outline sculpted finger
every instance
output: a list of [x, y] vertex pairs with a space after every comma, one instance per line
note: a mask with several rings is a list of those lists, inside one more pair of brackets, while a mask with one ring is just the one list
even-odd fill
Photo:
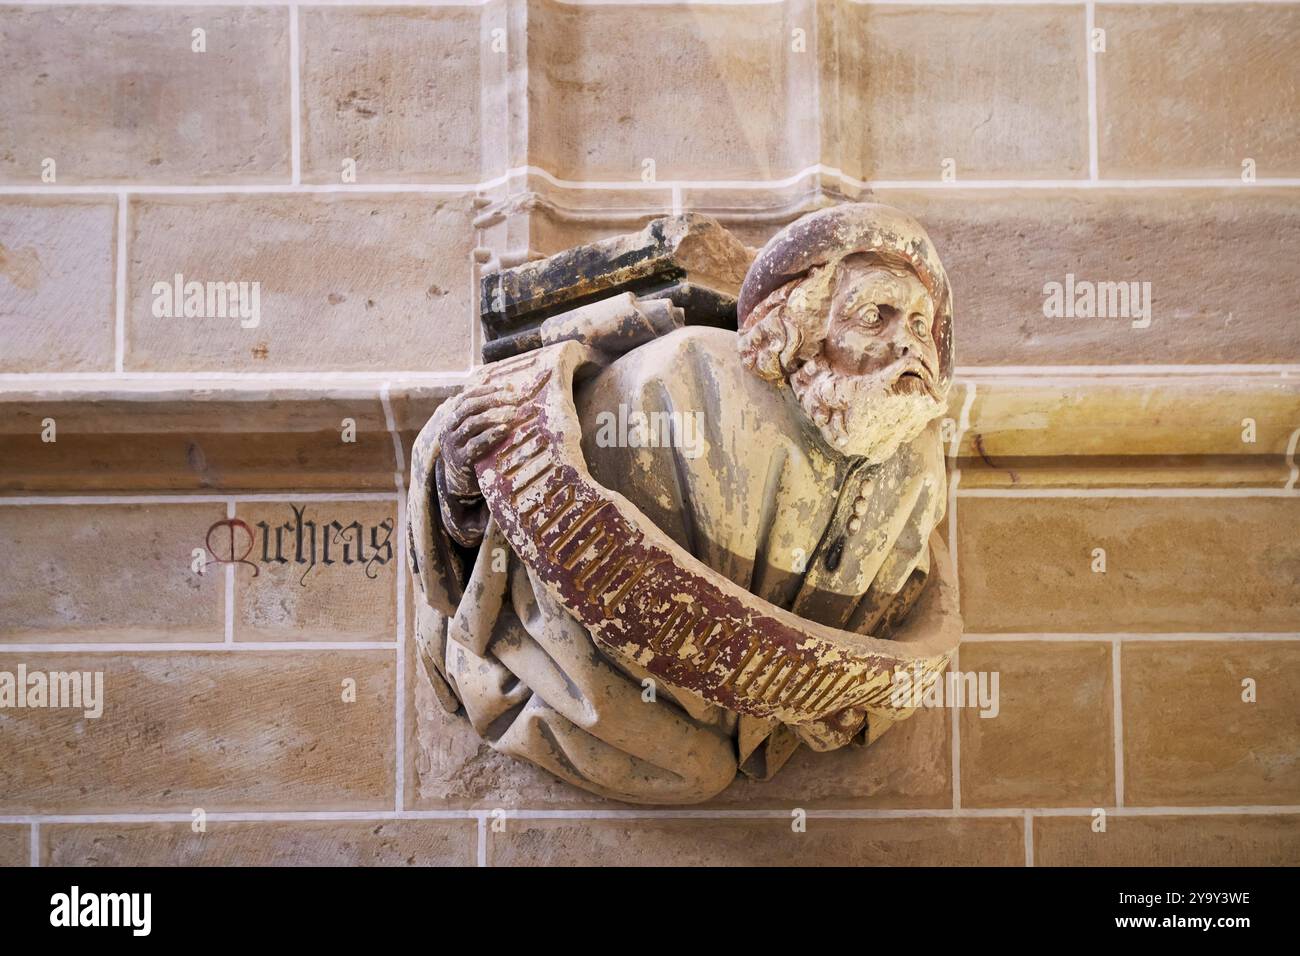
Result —
[[430, 419], [421, 430], [412, 447], [412, 480], [427, 484], [435, 462], [441, 453], [441, 425], [434, 416]]
[[514, 418], [516, 410], [510, 407], [503, 408], [497, 407], [485, 411], [467, 419], [455, 430], [455, 436], [460, 442], [464, 443], [493, 425], [504, 425]]
[[500, 401], [495, 393], [484, 395], [471, 395], [467, 393], [458, 397], [456, 406], [449, 417], [448, 424], [450, 428], [456, 428], [467, 418], [500, 405]]
[[491, 447], [503, 439], [508, 431], [508, 427], [503, 424], [491, 428], [469, 441], [466, 447], [468, 461], [475, 462], [489, 451]]
[[495, 391], [500, 404], [517, 405], [523, 400], [523, 392], [517, 384], [509, 384]]

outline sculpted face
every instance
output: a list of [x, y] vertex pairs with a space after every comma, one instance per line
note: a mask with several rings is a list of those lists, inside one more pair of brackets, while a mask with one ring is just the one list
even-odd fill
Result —
[[896, 272], [869, 264], [864, 257], [854, 256], [844, 261], [832, 295], [828, 333], [822, 349], [828, 366], [840, 374], [878, 376], [892, 379], [891, 390], [900, 394], [933, 393], [939, 364], [937, 348], [931, 335], [934, 313], [933, 302], [921, 282], [909, 271]]
[[825, 333], [819, 351], [794, 370], [788, 381], [799, 401], [828, 444], [843, 453], [881, 461], [891, 456], [901, 444], [911, 440], [944, 409], [944, 396], [939, 385], [939, 354], [933, 337], [934, 303], [922, 283], [909, 269], [892, 267], [866, 255], [853, 255], [819, 276], [805, 278], [806, 287], [791, 293], [790, 304], [796, 308], [817, 303]]

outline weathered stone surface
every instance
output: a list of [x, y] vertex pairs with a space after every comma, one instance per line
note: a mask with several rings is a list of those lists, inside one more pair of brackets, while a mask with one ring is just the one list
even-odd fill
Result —
[[[956, 290], [957, 366], [1294, 364], [1300, 360], [1300, 324], [1278, 319], [1300, 303], [1300, 272], [1277, 265], [1300, 259], [1300, 207], [1292, 190], [1274, 188], [1048, 189], [1020, 190], [963, 188], [960, 181], [945, 189], [858, 189], [831, 178], [829, 193], [794, 190], [700, 188], [683, 190], [683, 207], [713, 214], [747, 246], [761, 246], [779, 229], [814, 205], [845, 199], [879, 201], [907, 210], [926, 226]], [[611, 217], [577, 201], [561, 222], [543, 211], [529, 213], [527, 234], [542, 252], [636, 227], [631, 210]], [[1130, 317], [1111, 313], [1107, 287], [1102, 288], [1106, 317], [1047, 317], [1048, 283], [1065, 284], [1073, 275], [1077, 300], [1086, 284], [1138, 282], [1138, 298], [1130, 300]], [[1150, 325], [1138, 328], [1145, 320], [1132, 306], [1150, 302]], [[552, 186], [537, 184], [541, 197], [551, 195]], [[592, 191], [587, 203], [596, 206], [602, 193]], [[644, 201], [652, 210], [660, 199], [650, 196]]]
[[344, 159], [354, 160], [357, 183], [414, 182], [474, 182], [505, 170], [480, 170], [480, 58], [487, 47], [480, 33], [481, 6], [462, 6], [350, 8], [304, 7], [299, 11], [303, 106], [302, 165], [304, 182], [340, 183]]
[[829, 70], [838, 75], [837, 100], [823, 89], [821, 109], [830, 131], [831, 165], [866, 180], [941, 179], [944, 160], [953, 160], [956, 179], [1081, 178], [1088, 173], [1087, 85], [1084, 11], [1081, 6], [955, 7], [837, 3], [826, 5], [830, 26], [819, 38]]
[[106, 197], [0, 197], [0, 373], [112, 371], [114, 364], [116, 200]]
[[532, 172], [511, 176], [507, 184], [482, 191], [484, 207], [475, 221], [483, 246], [492, 251], [492, 257], [480, 267], [480, 277], [489, 273], [560, 253], [573, 247], [638, 232], [655, 219], [668, 215], [673, 211], [673, 190], [669, 187], [592, 189], [564, 187]]
[[19, 642], [150, 641], [220, 641], [223, 634], [224, 578], [219, 571], [195, 574], [193, 549], [202, 547], [206, 528], [226, 515], [224, 503], [205, 504], [89, 505], [0, 505], [0, 553], [8, 555], [0, 582], [0, 639]]
[[[0, 45], [5, 49], [5, 68], [0, 78], [0, 102], [5, 103], [6, 137], [0, 152], [0, 182], [41, 183], [44, 159], [55, 160], [58, 185], [117, 182], [146, 183], [203, 183], [288, 182], [290, 177], [289, 20], [286, 7], [48, 6], [8, 7], [0, 27]], [[206, 52], [193, 52], [194, 29], [205, 29]]]
[[189, 823], [50, 824], [42, 828], [42, 866], [473, 866], [476, 858], [477, 834], [474, 820], [412, 820], [233, 822], [208, 820], [206, 833], [193, 833]]
[[1226, 866], [1294, 866], [1300, 863], [1300, 814], [1274, 815], [1254, 814], [1167, 816], [1121, 816], [1112, 814], [1107, 817], [1105, 832], [1094, 832], [1092, 816], [1038, 817], [1033, 821], [1035, 866], [1120, 866], [1143, 867], [1185, 866], [1209, 867]]
[[646, 293], [684, 280], [733, 297], [738, 294], [751, 258], [747, 250], [712, 218], [685, 216], [656, 219], [639, 232], [596, 241], [560, 252], [547, 258], [486, 275], [481, 279], [480, 316], [487, 337], [494, 339], [533, 326], [546, 317], [623, 292]]
[[1279, 375], [1234, 376], [1206, 374], [1153, 377], [1134, 376], [1047, 376], [1036, 382], [993, 381], [990, 385], [976, 379], [976, 394], [959, 451], [960, 458], [1085, 458], [1090, 467], [1100, 458], [1157, 458], [1166, 456], [1268, 458], [1281, 465], [1300, 416], [1300, 380]]
[[[809, 105], [815, 86], [815, 54], [791, 54], [791, 29], [800, 25], [789, 20], [784, 4], [747, 5], [741, 18], [732, 7], [702, 5], [575, 5], [534, 0], [529, 5], [528, 141], [530, 162], [565, 180], [626, 181], [643, 179], [644, 160], [653, 160], [656, 179], [770, 179], [789, 175], [816, 162], [816, 115]], [[813, 23], [802, 24], [811, 35]]]
[[1159, 490], [1226, 488], [1278, 490], [1286, 485], [1291, 470], [1281, 458], [1244, 456], [1228, 457], [1167, 456], [1124, 458], [1073, 459], [1033, 458], [1028, 459], [990, 458], [981, 458], [961, 460], [963, 489], [968, 493], [980, 489], [1008, 489], [1103, 490], [1117, 488]]
[[[642, 229], [651, 221], [661, 216], [668, 206], [666, 205], [652, 212], [633, 212], [600, 222], [589, 221], [581, 216], [562, 216], [542, 207], [532, 212], [527, 219], [527, 237], [534, 252], [543, 256], [557, 253], [574, 246], [610, 238]], [[638, 206], [652, 205], [652, 201], [638, 204]]]
[[[273, 652], [204, 651], [137, 654], [25, 655], [28, 670], [104, 671], [104, 712], [99, 719], [85, 719], [81, 710], [6, 710], [0, 720], [0, 813], [125, 812], [216, 810], [387, 810], [393, 806], [395, 771], [393, 723], [395, 685], [392, 651]], [[356, 681], [356, 702], [342, 701], [345, 678]]]
[[701, 324], [728, 329], [735, 327], [735, 298], [685, 281], [678, 281], [640, 295], [625, 291], [563, 311], [484, 343], [483, 354], [485, 362], [497, 361], [560, 342], [580, 340], [602, 351], [613, 349], [626, 350], [688, 324]]
[[[951, 715], [946, 711], [923, 711], [896, 726], [871, 748], [846, 748], [821, 755], [802, 747], [772, 781], [753, 781], [742, 776], [702, 809], [785, 808], [796, 805], [811, 808], [941, 808], [951, 805]], [[408, 643], [406, 675], [408, 684], [407, 805], [418, 810], [457, 807], [521, 809], [616, 809], [624, 806], [616, 801], [605, 800], [564, 783], [533, 766], [499, 754], [478, 737], [463, 715], [448, 714], [437, 700]]]
[[[434, 694], [426, 667], [432, 667], [419, 658], [412, 638], [403, 643], [406, 660], [407, 706], [405, 807], [421, 810], [437, 810], [449, 808], [503, 809], [615, 809], [624, 805], [594, 795], [557, 779], [536, 766], [496, 752], [490, 744], [480, 738], [463, 713], [448, 713]], [[413, 615], [408, 615], [409, 627], [414, 627]]]
[[1182, 177], [1238, 178], [1245, 158], [1253, 159], [1258, 178], [1300, 176], [1300, 125], [1297, 121], [1297, 89], [1300, 85], [1300, 67], [1293, 53], [1300, 42], [1300, 11], [1289, 5], [1244, 4], [1108, 5], [1097, 14], [1097, 25], [1107, 31], [1107, 50], [1097, 58], [1100, 175], [1107, 178]]
[[[146, 382], [136, 389], [107, 376], [98, 385], [79, 383], [76, 389], [43, 390], [37, 383], [0, 392], [0, 491], [27, 492], [325, 490], [392, 491], [397, 461], [376, 385], [367, 389], [342, 384], [327, 391], [312, 387], [274, 388], [235, 382], [176, 388]], [[42, 441], [46, 419], [54, 419], [56, 442]], [[435, 407], [441, 398], [421, 398], [420, 407]], [[344, 441], [345, 429], [356, 440]]]
[[[806, 213], [845, 200], [847, 194], [846, 178], [841, 170], [827, 166], [815, 166], [782, 180], [753, 184], [701, 181], [683, 185], [679, 190], [682, 208], [714, 215], [735, 235], [748, 245], [759, 249], [778, 230]], [[539, 191], [546, 193], [540, 184]]]
[[7, 867], [29, 866], [30, 858], [30, 827], [22, 825], [7, 825], [0, 825], [0, 866]]
[[963, 488], [1055, 486], [1140, 487], [1150, 485], [1284, 487], [1291, 475], [1285, 455], [1300, 415], [1300, 383], [1283, 375], [1234, 376], [1190, 373], [1152, 378], [1134, 375], [1047, 377], [1035, 382], [972, 379], [976, 392], [959, 451]]
[[[1121, 649], [1125, 762], [1125, 800], [1129, 805], [1297, 805], [1300, 801], [1300, 714], [1294, 704], [1300, 691], [1300, 644], [1293, 642], [1131, 643]], [[1254, 682], [1254, 702], [1245, 702], [1247, 678]]]
[[819, 865], [860, 866], [916, 865], [1024, 865], [1023, 824], [1019, 819], [950, 819], [928, 818], [875, 820], [808, 819], [806, 833], [793, 833], [790, 818], [746, 820], [508, 820], [505, 833], [489, 833], [489, 865], [676, 866], [796, 866]]
[[999, 673], [998, 713], [991, 717], [980, 717], [978, 708], [967, 706], [960, 711], [960, 770], [962, 807], [1114, 806], [1115, 801], [1111, 669], [1111, 646], [1107, 643], [1041, 643], [1037, 642], [965, 643], [960, 651], [960, 671]]
[[[440, 371], [465, 369], [470, 365], [471, 266], [470, 200], [464, 195], [385, 194], [381, 195], [304, 194], [300, 195], [160, 196], [132, 200], [126, 368], [135, 371], [310, 371], [349, 370]], [[260, 322], [245, 328], [240, 318], [156, 317], [154, 283], [171, 283], [177, 273], [188, 282], [260, 282]], [[391, 351], [394, 341], [402, 344], [397, 356]]]
[[702, 807], [737, 808], [833, 808], [914, 809], [944, 808], [952, 806], [951, 751], [951, 714], [943, 709], [922, 710], [893, 728], [870, 747], [848, 747], [822, 754], [801, 747], [772, 780], [758, 781], [740, 775], [731, 786]]
[[[236, 507], [236, 517], [247, 524], [254, 535], [248, 559], [256, 564], [257, 575], [246, 563], [233, 566], [236, 578], [234, 635], [236, 641], [396, 641], [397, 575], [403, 572], [398, 563], [397, 502], [351, 501], [294, 501], [291, 497], [281, 503], [257, 502]], [[241, 528], [237, 553], [243, 553], [250, 536]]]
[[[952, 190], [879, 190], [877, 199], [906, 209], [925, 225], [946, 265], [956, 296], [958, 366], [1011, 365], [1138, 365], [1292, 363], [1300, 359], [1300, 323], [1282, 320], [1300, 304], [1300, 271], [1280, 265], [1300, 260], [1300, 205], [1296, 191], [1275, 189], [1199, 189], [1039, 191], [961, 190], [960, 183]], [[1141, 318], [1046, 318], [1047, 283], [1066, 283], [1068, 274], [1081, 281], [1150, 283], [1151, 326], [1134, 328]]]
[[[976, 632], [1294, 632], [1300, 600], [1296, 569], [1300, 551], [1294, 532], [1300, 512], [1300, 498], [1260, 497], [1038, 497], [984, 498], [964, 496], [958, 499], [961, 594], [967, 627]], [[1106, 572], [1092, 572], [1098, 548], [1105, 549]]]
[[[819, 752], [874, 741], [911, 710], [894, 703], [890, 687], [898, 669], [928, 680], [945, 667], [962, 630], [946, 552], [933, 532], [946, 506], [942, 440], [936, 419], [945, 412], [952, 373], [950, 289], [924, 229], [897, 209], [862, 203], [803, 218], [766, 246], [747, 270], [737, 301], [741, 330], [642, 321], [657, 337], [624, 335], [629, 281], [702, 261], [702, 275], [738, 278], [750, 255], [712, 220], [688, 216], [656, 221], [645, 233], [584, 247], [484, 280], [484, 297], [505, 317], [605, 293], [607, 297], [543, 322], [541, 348], [487, 365], [424, 428], [414, 446], [409, 505], [421, 659], [432, 688], [449, 710], [462, 703], [475, 730], [499, 752], [519, 757], [600, 796], [640, 803], [697, 803], [718, 795], [740, 772], [768, 780], [801, 743]], [[644, 417], [700, 420], [702, 443], [681, 423], [654, 441], [608, 435], [605, 422], [631, 408]]]
[[[441, 403], [461, 389], [459, 383], [454, 382], [444, 385], [436, 385], [412, 383], [397, 383], [390, 387], [390, 403], [394, 418], [394, 426], [408, 444]], [[408, 453], [403, 460], [410, 462]]]
[[[302, 180], [335, 185], [345, 155], [359, 159], [359, 183], [460, 183], [466, 192], [148, 196], [151, 184], [285, 184], [290, 180], [289, 17], [285, 7], [9, 7], [0, 22], [6, 136], [0, 138], [0, 183], [39, 187], [42, 158], [58, 160], [56, 191], [86, 183], [106, 194], [0, 196], [0, 375], [36, 373], [0, 383], [0, 492], [66, 494], [156, 491], [386, 492], [450, 385], [406, 387], [391, 372], [461, 372], [475, 359], [474, 307], [484, 272], [635, 230], [676, 208], [712, 212], [749, 248], [818, 204], [865, 197], [848, 177], [935, 179], [952, 156], [958, 181], [941, 189], [877, 188], [872, 195], [916, 214], [934, 236], [957, 291], [958, 358], [978, 390], [958, 459], [962, 489], [1283, 487], [1293, 475], [1285, 453], [1299, 420], [1292, 375], [1035, 375], [1021, 366], [1292, 364], [1300, 361], [1297, 199], [1292, 188], [965, 189], [971, 177], [1078, 178], [1086, 172], [1083, 6], [982, 8], [849, 4], [576, 6], [535, 0], [478, 7], [300, 7]], [[0, 709], [0, 813], [393, 808], [393, 653], [236, 651], [3, 657], [110, 670], [105, 718]], [[960, 664], [1003, 667], [1003, 713], [993, 721], [960, 714], [963, 805], [1007, 808], [1013, 819], [813, 821], [789, 853], [789, 808], [945, 809], [952, 799], [950, 711], [922, 711], [868, 748], [797, 752], [772, 781], [737, 780], [704, 807], [782, 810], [778, 821], [510, 821], [493, 854], [498, 861], [676, 860], [951, 863], [963, 848], [981, 861], [987, 827], [999, 861], [1023, 861], [1021, 807], [1110, 803], [1108, 644], [969, 644]], [[957, 497], [966, 603], [979, 631], [1294, 631], [1297, 615], [1291, 498], [984, 499]], [[1109, 48], [1096, 56], [1102, 177], [1238, 177], [1248, 155], [1261, 178], [1299, 176], [1291, 5], [1097, 5]], [[0, 507], [0, 641], [220, 641], [225, 569], [190, 583], [179, 577], [224, 503], [157, 506]], [[1122, 643], [1125, 797], [1133, 807], [1296, 804], [1292, 642]], [[472, 862], [471, 821], [214, 823], [201, 839], [184, 824], [41, 824], [45, 863]], [[407, 657], [405, 806], [593, 810], [620, 808], [498, 752], [437, 702], [422, 661]], [[1174, 815], [1109, 817], [1107, 834], [1092, 833], [1089, 817], [1034, 817], [1038, 864], [1297, 863], [1295, 814]], [[397, 584], [311, 573], [303, 602], [297, 578], [237, 568], [237, 640], [391, 640]], [[261, 280], [261, 327], [153, 317], [151, 284], [180, 272], [196, 280]], [[1151, 281], [1153, 321], [1043, 317], [1044, 285], [1070, 275], [1088, 282]], [[128, 189], [126, 371], [174, 378], [113, 380], [117, 183]], [[29, 862], [30, 826], [0, 823], [0, 864]], [[295, 383], [191, 376], [195, 372], [305, 372]], [[340, 660], [362, 685], [361, 704], [338, 705]], [[402, 455], [395, 455], [377, 385], [388, 380]], [[238, 515], [272, 520], [285, 506], [239, 501]], [[209, 53], [189, 52], [191, 26], [206, 28]], [[1108, 548], [1108, 574], [1088, 570], [1094, 545]], [[1258, 681], [1259, 703], [1240, 702], [1242, 676]], [[39, 442], [46, 415], [58, 420], [59, 442]], [[357, 444], [338, 441], [343, 417], [357, 421]], [[959, 381], [945, 415], [958, 419], [966, 397]], [[475, 197], [472, 181], [515, 170]], [[791, 49], [794, 28], [807, 28], [808, 53]], [[496, 26], [508, 28], [508, 51], [491, 48]], [[1256, 443], [1242, 442], [1243, 419], [1257, 423]], [[996, 31], [966, 29], [996, 13]], [[1045, 699], [1023, 698], [1026, 674]]]

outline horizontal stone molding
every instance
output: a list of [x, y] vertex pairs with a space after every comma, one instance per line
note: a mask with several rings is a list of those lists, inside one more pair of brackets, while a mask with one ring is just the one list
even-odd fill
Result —
[[[410, 442], [441, 402], [461, 388], [464, 372], [410, 376], [396, 371], [390, 376], [213, 376], [153, 375], [69, 377], [9, 376], [0, 381], [0, 493], [15, 494], [113, 491], [392, 490], [396, 473], [405, 477]], [[959, 369], [944, 427], [949, 458], [962, 472], [961, 491], [1093, 488], [1238, 488], [1300, 493], [1296, 479], [1297, 436], [1300, 432], [1300, 370], [1198, 372], [1190, 368], [1182, 371], [1106, 373]], [[55, 441], [42, 441], [52, 419]]]
[[440, 403], [459, 388], [455, 376], [429, 377], [422, 381], [344, 379], [327, 386], [257, 380], [215, 379], [207, 388], [163, 376], [156, 382], [138, 379], [117, 386], [101, 379], [44, 386], [17, 384], [0, 387], [0, 493], [69, 492], [92, 494], [116, 491], [224, 491], [284, 489], [288, 491], [393, 490], [397, 481], [405, 479], [410, 443]]

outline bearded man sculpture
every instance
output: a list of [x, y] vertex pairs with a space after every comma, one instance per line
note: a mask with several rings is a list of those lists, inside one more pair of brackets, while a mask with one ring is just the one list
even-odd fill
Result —
[[[809, 214], [778, 233], [750, 264], [734, 301], [737, 330], [686, 323], [674, 297], [572, 294], [581, 304], [551, 314], [515, 356], [478, 368], [467, 388], [439, 409], [415, 443], [409, 504], [412, 568], [417, 584], [417, 636], [428, 676], [447, 709], [461, 708], [490, 745], [600, 795], [637, 803], [676, 804], [706, 801], [742, 773], [766, 780], [802, 745], [821, 751], [873, 742], [920, 701], [897, 693], [897, 680], [932, 682], [947, 664], [961, 633], [949, 558], [937, 532], [946, 506], [946, 476], [939, 427], [952, 377], [951, 294], [945, 273], [924, 230], [904, 213], [878, 204], [847, 204]], [[713, 245], [700, 257], [721, 286], [745, 267], [748, 251], [710, 219], [686, 217], [647, 226], [653, 236], [708, 234]], [[636, 288], [636, 256], [610, 256], [618, 275], [604, 291]]]

